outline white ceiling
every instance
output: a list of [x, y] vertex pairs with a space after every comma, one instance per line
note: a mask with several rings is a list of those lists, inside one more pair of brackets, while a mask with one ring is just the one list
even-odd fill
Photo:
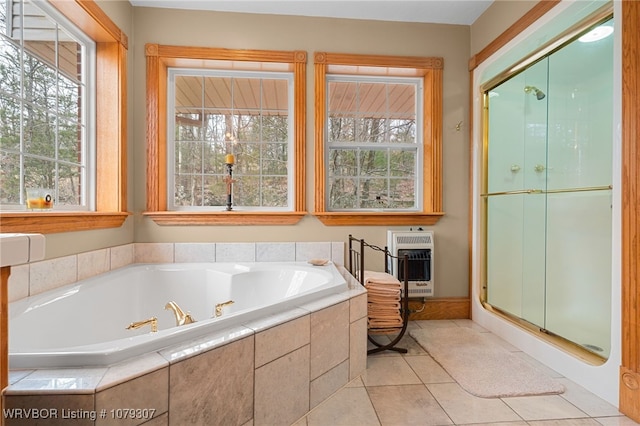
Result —
[[489, 6], [494, 0], [351, 0], [130, 0], [132, 5], [142, 7], [159, 7], [164, 8], [253, 13], [358, 19], [411, 22], [436, 23], [471, 25]]

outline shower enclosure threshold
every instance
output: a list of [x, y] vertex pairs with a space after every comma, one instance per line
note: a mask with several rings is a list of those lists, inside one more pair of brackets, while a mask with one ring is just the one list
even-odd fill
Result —
[[539, 326], [501, 310], [493, 306], [486, 302], [482, 302], [483, 307], [489, 312], [501, 318], [506, 320], [542, 340], [560, 349], [578, 359], [590, 365], [597, 366], [603, 365], [608, 359], [599, 353], [604, 350], [596, 345], [576, 343], [553, 333]]

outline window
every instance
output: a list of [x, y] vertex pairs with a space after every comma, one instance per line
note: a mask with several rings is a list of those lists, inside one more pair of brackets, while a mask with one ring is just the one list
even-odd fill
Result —
[[422, 119], [422, 79], [412, 78], [368, 77], [343, 75], [328, 75], [327, 136], [328, 171], [327, 176], [327, 207], [329, 211], [383, 210], [394, 211], [418, 211], [422, 206], [421, 193], [415, 190], [421, 186], [422, 158]]
[[[0, 2], [0, 71], [3, 75], [0, 85], [0, 161], [2, 165], [0, 176], [0, 216], [3, 232], [36, 232], [47, 233], [116, 227], [121, 225], [128, 215], [126, 208], [126, 62], [127, 38], [93, 1], [57, 1], [15, 0]], [[45, 187], [51, 190], [56, 208], [54, 212], [25, 211], [25, 190], [33, 186]]]
[[[148, 153], [147, 162], [147, 210], [144, 214], [162, 225], [225, 224], [292, 224], [304, 217], [305, 95], [306, 52], [296, 52], [218, 49], [148, 44], [146, 48], [147, 62]], [[227, 190], [225, 156], [234, 154], [233, 180], [233, 206], [231, 211], [226, 210]]]
[[315, 215], [326, 225], [432, 225], [442, 216], [441, 208], [442, 58], [434, 58], [354, 55], [329, 53], [315, 53], [316, 134], [315, 147], [317, 161], [315, 173], [316, 182]]
[[90, 111], [94, 110], [93, 94], [86, 87], [94, 87], [95, 51], [95, 44], [55, 10], [43, 2], [39, 7], [31, 1], [11, 2], [13, 10], [2, 10], [8, 3], [1, 3], [2, 25], [0, 63], [0, 113], [3, 118], [0, 128], [0, 163], [3, 173], [0, 189], [0, 201], [3, 209], [25, 208], [26, 189], [46, 188], [52, 197], [54, 207], [69, 207], [81, 210], [93, 209], [94, 177], [91, 159], [95, 140]]
[[229, 154], [234, 154], [233, 179], [233, 210], [291, 210], [292, 188], [294, 170], [291, 153], [293, 145], [289, 117], [293, 117], [293, 108], [290, 95], [293, 91], [293, 74], [289, 72], [224, 71], [170, 68], [169, 75], [168, 117], [176, 117], [168, 122], [168, 210], [219, 210], [227, 204], [227, 189], [226, 180], [228, 173], [224, 158]]

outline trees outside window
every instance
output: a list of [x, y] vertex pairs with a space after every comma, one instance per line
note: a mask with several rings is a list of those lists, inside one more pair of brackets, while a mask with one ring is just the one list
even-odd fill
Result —
[[315, 94], [315, 182], [316, 186], [314, 215], [326, 225], [433, 225], [442, 215], [441, 147], [442, 143], [442, 58], [365, 55], [318, 52], [314, 54]]
[[[3, 232], [55, 233], [120, 227], [127, 217], [127, 124], [126, 103], [128, 38], [93, 0], [50, 0], [46, 1], [4, 0], [0, 2], [0, 73], [0, 111], [0, 218]], [[55, 212], [26, 211], [24, 203], [24, 189], [30, 185], [46, 186], [53, 190], [57, 208]], [[15, 73], [16, 58], [22, 68]], [[23, 25], [21, 15], [30, 17]]]
[[422, 167], [422, 117], [420, 112], [422, 104], [422, 80], [414, 78], [359, 78], [347, 75], [328, 75], [327, 79], [328, 87], [327, 118], [327, 208], [331, 211], [375, 210], [416, 211], [421, 208], [422, 201], [421, 194], [417, 189], [421, 187]]
[[293, 74], [289, 72], [275, 73], [228, 71], [224, 72], [193, 69], [169, 69], [169, 91], [168, 116], [175, 118], [169, 121], [167, 147], [169, 160], [167, 164], [169, 210], [197, 210], [218, 209], [226, 205], [227, 192], [225, 156], [232, 153], [236, 159], [233, 169], [233, 204], [235, 209], [290, 210], [293, 178], [292, 134], [289, 117], [293, 116], [293, 107], [290, 102], [293, 86]]
[[95, 139], [87, 129], [91, 126], [92, 94], [87, 89], [92, 83], [92, 75], [89, 71], [95, 68], [95, 44], [56, 11], [45, 4], [36, 5], [30, 1], [0, 2], [0, 166], [0, 201], [3, 209], [24, 209], [26, 188], [46, 188], [50, 190], [55, 206], [79, 209], [92, 209], [94, 177], [89, 167]]

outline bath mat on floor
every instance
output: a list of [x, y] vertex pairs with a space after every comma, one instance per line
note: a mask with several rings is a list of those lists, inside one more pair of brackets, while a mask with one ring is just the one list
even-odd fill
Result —
[[530, 395], [556, 394], [564, 392], [564, 386], [540, 370], [495, 343], [489, 333], [481, 333], [466, 327], [446, 327], [440, 328], [411, 330], [410, 335], [468, 392], [479, 397], [490, 398]]

